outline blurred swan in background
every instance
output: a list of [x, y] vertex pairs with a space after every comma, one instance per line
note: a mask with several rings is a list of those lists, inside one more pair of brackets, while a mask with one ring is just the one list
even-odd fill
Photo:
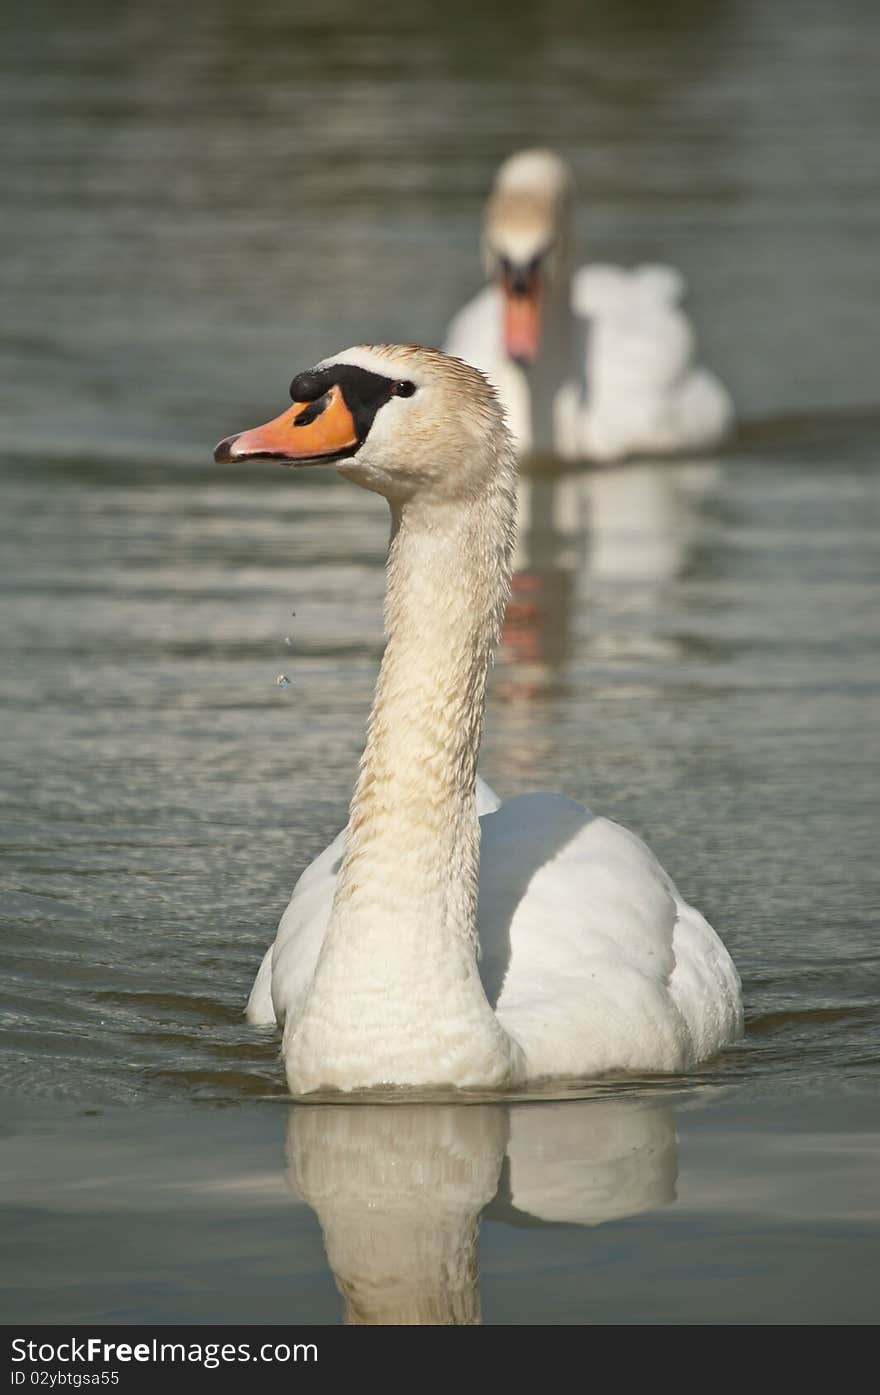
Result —
[[572, 180], [569, 168], [553, 151], [536, 149], [514, 153], [498, 170], [485, 213], [482, 240], [484, 267], [491, 282], [455, 316], [448, 329], [445, 350], [481, 368], [497, 386], [521, 454], [610, 462], [634, 455], [665, 455], [710, 449], [723, 438], [733, 418], [729, 395], [714, 374], [694, 364], [694, 333], [680, 303], [685, 288], [682, 276], [671, 267], [650, 264], [631, 269], [593, 263], [572, 272]]
[[383, 1084], [493, 1089], [615, 1071], [674, 1071], [690, 1067], [737, 1037], [741, 1027], [740, 981], [724, 946], [703, 917], [685, 902], [644, 842], [561, 795], [523, 794], [477, 817], [475, 786], [488, 670], [508, 595], [517, 478], [513, 445], [495, 394], [477, 370], [435, 351], [386, 345], [353, 348], [296, 377], [290, 389], [295, 404], [272, 422], [219, 443], [218, 462], [270, 457], [291, 465], [333, 464], [345, 477], [388, 498], [393, 522], [387, 564], [387, 638], [347, 830], [301, 877], [250, 995], [249, 1020], [282, 1024], [287, 1077], [294, 1095], [324, 1089], [359, 1090]]
[[667, 1205], [675, 1199], [677, 1147], [672, 1108], [636, 1100], [574, 1101], [510, 1106], [437, 1104], [310, 1105], [291, 1108], [288, 1125], [288, 1178], [291, 1189], [314, 1209], [321, 1224], [328, 1261], [345, 1304], [345, 1322], [352, 1324], [474, 1325], [482, 1322], [477, 1240], [483, 1211], [496, 1223], [593, 1226]]

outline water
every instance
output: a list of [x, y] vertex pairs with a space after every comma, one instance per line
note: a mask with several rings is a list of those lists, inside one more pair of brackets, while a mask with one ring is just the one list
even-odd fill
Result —
[[[334, 1276], [361, 1317], [356, 1255], [392, 1253], [380, 1313], [491, 1321], [869, 1321], [878, 1235], [878, 875], [876, 862], [878, 490], [876, 89], [874, 7], [731, 5], [705, 19], [701, 7], [628, 7], [616, 16], [564, 4], [428, 14], [393, 6], [369, 29], [356, 6], [202, 5], [171, 9], [41, 4], [19, 15], [0, 56], [9, 140], [0, 154], [7, 208], [0, 229], [4, 663], [0, 676], [3, 744], [0, 1097], [10, 1320], [339, 1320]], [[558, 788], [636, 829], [723, 934], [743, 974], [748, 1029], [741, 1044], [682, 1081], [574, 1085], [560, 1101], [305, 1109], [286, 1103], [275, 1036], [245, 1027], [241, 1007], [297, 873], [343, 824], [381, 646], [385, 506], [344, 483], [212, 464], [213, 442], [280, 409], [292, 372], [359, 338], [440, 339], [445, 319], [476, 287], [478, 205], [496, 160], [535, 138], [560, 147], [579, 176], [581, 241], [597, 258], [665, 258], [685, 268], [706, 357], [734, 389], [745, 425], [724, 457], [523, 481], [515, 595], [492, 687], [481, 769], [500, 793]], [[470, 1278], [453, 1292], [438, 1286], [440, 1260], [454, 1254]]]

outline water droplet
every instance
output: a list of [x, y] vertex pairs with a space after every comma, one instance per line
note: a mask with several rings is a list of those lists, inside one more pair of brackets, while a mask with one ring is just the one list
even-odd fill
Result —
[[287, 689], [290, 685], [290, 680], [285, 674], [278, 674], [275, 681], [277, 686], [282, 689]]

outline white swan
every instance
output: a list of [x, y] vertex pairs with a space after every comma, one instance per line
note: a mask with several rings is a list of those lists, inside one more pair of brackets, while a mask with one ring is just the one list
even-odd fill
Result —
[[694, 365], [694, 334], [679, 304], [684, 288], [680, 274], [668, 266], [640, 266], [632, 270], [595, 263], [571, 272], [571, 178], [567, 165], [552, 151], [536, 149], [517, 152], [500, 167], [485, 212], [482, 256], [491, 283], [457, 314], [448, 328], [445, 349], [482, 369], [498, 387], [521, 453], [610, 462], [629, 456], [684, 453], [713, 447], [723, 438], [733, 418], [730, 397], [714, 375]]
[[515, 452], [494, 392], [474, 368], [431, 350], [381, 346], [354, 348], [293, 379], [293, 406], [268, 425], [227, 439], [214, 452], [220, 462], [268, 456], [292, 465], [334, 463], [341, 475], [388, 498], [393, 517], [387, 567], [386, 645], [346, 832], [302, 875], [252, 993], [248, 1017], [283, 1024], [283, 1053], [293, 1094], [332, 1088], [349, 1091], [385, 1084], [493, 1089], [612, 1071], [676, 1071], [712, 1054], [739, 1034], [742, 1019], [738, 976], [724, 946], [700, 914], [686, 904], [647, 847], [629, 832], [560, 795], [532, 794], [512, 799], [477, 819], [475, 784], [489, 664], [507, 597], [515, 504]]

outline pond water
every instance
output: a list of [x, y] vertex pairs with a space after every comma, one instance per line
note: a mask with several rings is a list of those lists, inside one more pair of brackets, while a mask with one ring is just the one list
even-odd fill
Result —
[[[875, 1321], [880, 1194], [878, 869], [878, 364], [877, 11], [871, 5], [732, 5], [604, 8], [567, 4], [443, 8], [442, 18], [392, 4], [367, 29], [353, 1], [289, 7], [262, 1], [179, 7], [33, 4], [12, 26], [0, 60], [0, 100], [12, 134], [0, 153], [8, 207], [0, 228], [4, 662], [0, 680], [5, 777], [0, 819], [0, 1114], [6, 1320], [250, 1321], [735, 1322]], [[637, 830], [723, 935], [744, 977], [745, 1039], [694, 1075], [673, 1081], [576, 1083], [560, 1098], [502, 1104], [290, 1105], [274, 1035], [244, 1025], [246, 992], [297, 874], [344, 822], [381, 645], [385, 505], [344, 483], [213, 465], [214, 441], [281, 408], [292, 372], [359, 339], [439, 340], [447, 316], [477, 287], [479, 205], [496, 161], [538, 138], [558, 146], [576, 168], [583, 253], [608, 260], [667, 259], [685, 270], [705, 356], [735, 391], [743, 426], [720, 457], [523, 478], [514, 599], [491, 689], [481, 769], [500, 794], [557, 788]]]

